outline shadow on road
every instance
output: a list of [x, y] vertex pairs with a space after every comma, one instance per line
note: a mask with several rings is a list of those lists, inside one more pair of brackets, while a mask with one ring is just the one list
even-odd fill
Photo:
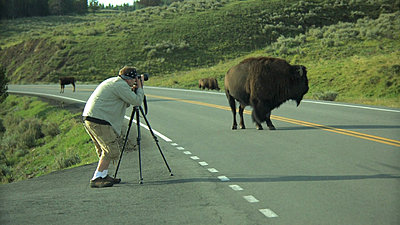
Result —
[[[229, 177], [230, 180], [227, 182], [245, 182], [243, 183], [250, 182], [287, 182], [310, 181], [330, 181], [351, 180], [374, 179], [400, 179], [400, 175], [382, 174], [377, 174], [375, 175], [346, 175], [340, 176], [342, 175], [328, 176], [288, 176], [266, 177]], [[186, 179], [173, 179], [158, 181], [153, 181], [147, 182], [147, 184], [154, 185], [159, 185], [180, 183], [201, 182], [220, 182], [220, 180], [216, 178], [188, 178]]]

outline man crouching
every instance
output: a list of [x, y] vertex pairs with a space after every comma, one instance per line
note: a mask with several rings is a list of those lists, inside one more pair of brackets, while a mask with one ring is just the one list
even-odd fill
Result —
[[144, 96], [143, 85], [143, 76], [137, 76], [136, 69], [133, 67], [124, 66], [119, 72], [119, 76], [106, 79], [96, 88], [86, 103], [83, 113], [84, 126], [94, 143], [99, 159], [98, 165], [93, 177], [90, 181], [90, 187], [95, 188], [110, 187], [115, 184], [120, 183], [121, 179], [113, 178], [108, 175], [108, 168], [111, 161], [119, 158], [120, 150], [119, 141], [123, 122], [127, 107], [131, 105], [140, 106], [143, 101]]

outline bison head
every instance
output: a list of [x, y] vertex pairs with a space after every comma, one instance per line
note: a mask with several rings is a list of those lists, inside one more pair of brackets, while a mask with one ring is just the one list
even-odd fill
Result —
[[304, 95], [308, 92], [309, 88], [308, 84], [307, 71], [305, 66], [299, 65], [296, 65], [292, 66], [292, 74], [294, 77], [292, 99], [296, 101], [298, 107], [302, 100]]

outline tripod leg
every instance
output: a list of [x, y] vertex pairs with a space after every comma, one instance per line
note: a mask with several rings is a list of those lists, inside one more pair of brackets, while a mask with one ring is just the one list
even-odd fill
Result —
[[139, 116], [138, 107], [135, 107], [136, 114], [137, 128], [137, 139], [138, 153], [139, 163], [140, 179], [140, 184], [143, 184], [142, 170], [141, 161], [141, 143], [140, 145], [141, 137], [140, 124], [140, 120]]
[[117, 166], [114, 176], [115, 179], [117, 177], [117, 173], [119, 168], [123, 153], [125, 149], [127, 142], [129, 134], [131, 127], [135, 112], [135, 109], [133, 109], [132, 112], [129, 123], [127, 131], [125, 138], [123, 147], [121, 151], [119, 160]]
[[[168, 170], [169, 170], [171, 176], [173, 176], [173, 174], [168, 164], [164, 155], [158, 142], [157, 136], [154, 133], [149, 123], [141, 106], [138, 107], [148, 127], [150, 132], [154, 139], [160, 153]], [[137, 113], [137, 117], [139, 117], [138, 114], [140, 113]], [[138, 118], [137, 121], [139, 121]], [[138, 123], [139, 125], [139, 122]]]

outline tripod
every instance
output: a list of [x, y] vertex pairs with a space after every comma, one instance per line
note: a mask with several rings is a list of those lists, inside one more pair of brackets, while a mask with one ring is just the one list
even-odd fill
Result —
[[115, 173], [114, 178], [116, 178], [122, 157], [124, 151], [127, 143], [128, 137], [132, 123], [133, 119], [136, 113], [137, 132], [137, 136], [138, 156], [139, 162], [140, 180], [140, 184], [143, 184], [142, 170], [141, 163], [141, 146], [140, 142], [141, 140], [140, 121], [140, 117], [139, 112], [140, 112], [145, 120], [145, 121], [154, 140], [163, 159], [165, 164], [169, 171], [171, 176], [173, 176], [173, 175], [164, 155], [158, 142], [158, 140], [153, 131], [149, 123], [141, 106], [134, 106], [131, 117], [130, 118], [129, 125], [126, 134], [123, 147], [121, 151], [120, 157], [117, 166]]

